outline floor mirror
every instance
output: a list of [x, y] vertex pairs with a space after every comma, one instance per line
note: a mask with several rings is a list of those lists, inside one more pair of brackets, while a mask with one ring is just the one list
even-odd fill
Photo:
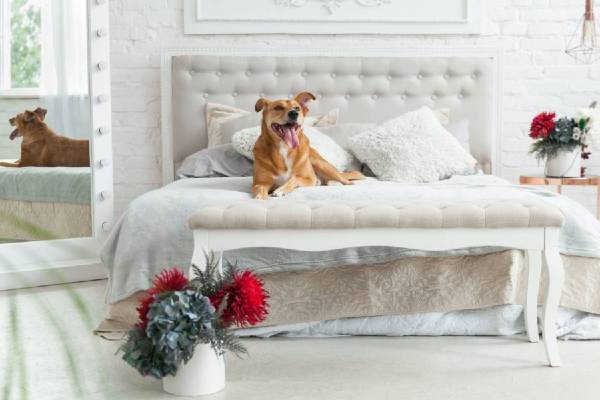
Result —
[[109, 25], [108, 0], [0, 0], [0, 290], [94, 279], [105, 276], [98, 258], [98, 249], [110, 229], [113, 211], [112, 200], [112, 164], [110, 106]]

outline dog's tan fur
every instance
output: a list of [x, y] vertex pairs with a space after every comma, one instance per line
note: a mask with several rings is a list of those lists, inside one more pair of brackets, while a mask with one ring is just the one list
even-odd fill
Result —
[[[308, 102], [315, 99], [314, 95], [308, 92], [301, 92], [292, 100], [269, 100], [261, 98], [256, 102], [255, 110], [263, 113], [261, 128], [261, 133], [254, 147], [254, 168], [252, 192], [253, 197], [259, 199], [267, 199], [270, 193], [274, 196], [283, 196], [291, 192], [298, 187], [311, 186], [322, 184], [329, 184], [333, 181], [346, 185], [351, 185], [353, 180], [365, 179], [359, 171], [345, 172], [340, 172], [322, 157], [317, 151], [310, 147], [309, 139], [305, 136], [302, 130], [302, 123], [309, 110], [307, 106]], [[289, 113], [293, 110], [298, 113], [297, 120], [299, 127], [297, 135], [297, 146], [291, 147], [273, 129], [273, 124], [284, 125], [289, 122]]]
[[56, 167], [60, 166], [71, 167], [81, 167], [90, 166], [89, 147], [89, 141], [74, 139], [59, 135], [50, 129], [44, 121], [47, 110], [38, 107], [35, 111], [27, 110], [10, 119], [10, 125], [16, 127], [11, 136], [11, 140], [19, 136], [22, 138], [20, 159], [14, 163], [0, 162], [0, 166], [11, 167]]

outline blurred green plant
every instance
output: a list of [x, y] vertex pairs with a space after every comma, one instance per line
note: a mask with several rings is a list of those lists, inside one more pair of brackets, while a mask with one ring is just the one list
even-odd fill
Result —
[[11, 6], [11, 84], [12, 88], [39, 88], [41, 72], [41, 14], [39, 5], [30, 0], [10, 0]]

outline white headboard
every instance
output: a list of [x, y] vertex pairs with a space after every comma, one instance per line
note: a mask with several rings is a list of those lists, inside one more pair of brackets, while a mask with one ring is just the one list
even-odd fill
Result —
[[173, 180], [175, 167], [188, 155], [205, 147], [207, 142], [204, 113], [207, 101], [229, 105], [252, 111], [258, 97], [276, 98], [287, 97], [303, 90], [309, 90], [317, 96], [317, 100], [311, 107], [311, 113], [340, 108], [340, 122], [381, 122], [424, 105], [434, 108], [450, 108], [450, 120], [465, 119], [469, 121], [471, 151], [487, 172], [495, 172], [497, 167], [495, 147], [500, 123], [500, 52], [495, 49], [474, 50], [448, 49], [303, 49], [288, 50], [274, 49], [230, 49], [205, 48], [201, 49], [167, 49], [163, 51], [162, 92], [163, 179], [165, 184]]

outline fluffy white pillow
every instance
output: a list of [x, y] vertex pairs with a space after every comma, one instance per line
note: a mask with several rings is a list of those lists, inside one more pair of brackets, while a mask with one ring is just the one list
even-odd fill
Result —
[[402, 182], [431, 182], [447, 178], [453, 175], [469, 174], [475, 171], [476, 161], [442, 125], [432, 110], [427, 107], [423, 107], [417, 110], [405, 114], [349, 139], [350, 148], [359, 160], [367, 165], [379, 179]]
[[[310, 141], [311, 147], [318, 151], [320, 155], [340, 171], [347, 171], [357, 167], [352, 154], [345, 150], [332, 139], [315, 128], [310, 126], [303, 126], [303, 131]], [[260, 134], [260, 126], [250, 128], [246, 128], [235, 133], [232, 138], [232, 145], [239, 153], [248, 158], [253, 160], [253, 148]]]

